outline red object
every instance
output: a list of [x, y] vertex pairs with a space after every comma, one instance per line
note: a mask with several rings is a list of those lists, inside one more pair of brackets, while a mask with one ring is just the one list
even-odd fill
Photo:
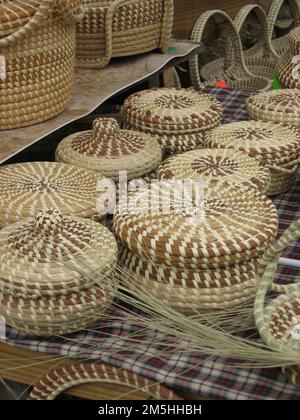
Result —
[[224, 81], [218, 81], [217, 83], [216, 81], [215, 87], [220, 88], [228, 89], [229, 87], [229, 85]]

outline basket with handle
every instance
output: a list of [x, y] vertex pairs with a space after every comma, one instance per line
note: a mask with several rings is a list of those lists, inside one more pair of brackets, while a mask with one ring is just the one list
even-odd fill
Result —
[[[300, 238], [300, 219], [289, 226], [277, 243], [273, 244], [266, 252], [261, 260], [259, 269], [261, 280], [256, 296], [254, 308], [254, 313], [257, 327], [262, 338], [269, 347], [277, 351], [283, 351], [299, 358], [300, 362], [300, 333], [297, 332], [300, 326], [300, 283], [294, 283], [287, 285], [281, 285], [273, 283], [280, 256], [289, 244]], [[300, 384], [300, 366], [284, 368], [289, 377], [290, 376], [294, 383]], [[269, 289], [277, 293], [281, 294], [265, 306], [265, 301], [267, 293]]]
[[214, 70], [214, 65], [211, 69], [211, 74], [208, 80], [202, 81], [199, 69], [198, 57], [196, 56], [190, 59], [190, 74], [193, 86], [197, 89], [201, 89], [207, 86], [214, 86], [216, 82], [221, 80], [225, 82], [232, 88], [254, 91], [266, 90], [271, 89], [271, 81], [261, 76], [252, 74], [246, 66], [241, 40], [235, 25], [231, 18], [224, 12], [220, 10], [211, 10], [202, 14], [197, 21], [194, 27], [191, 38], [193, 42], [201, 43], [207, 23], [214, 17], [220, 17], [226, 20], [228, 31], [228, 41], [232, 46], [232, 54], [226, 54], [224, 61], [222, 60], [218, 62], [218, 70]]
[[[262, 34], [258, 42], [252, 47], [244, 52], [244, 56], [245, 64], [250, 71], [250, 72], [256, 75], [265, 77], [271, 80], [277, 60], [277, 56], [271, 44], [271, 41], [269, 37], [267, 17], [262, 7], [258, 5], [247, 5], [240, 10], [235, 19], [234, 23], [239, 34], [244, 26], [247, 19], [251, 13], [255, 13], [262, 28]], [[201, 77], [205, 80], [209, 80], [213, 75], [220, 80], [222, 80], [224, 76], [223, 74], [224, 70], [224, 59], [222, 58], [213, 61], [201, 67]], [[227, 61], [231, 61], [230, 57], [232, 57], [234, 53], [234, 48], [230, 41], [227, 45], [226, 51]]]
[[108, 64], [112, 57], [117, 57], [130, 56], [144, 53], [159, 48], [166, 51], [170, 43], [173, 23], [173, 0], [84, 0], [83, 5], [85, 12], [84, 19], [77, 24], [77, 66], [85, 68], [100, 69]]
[[79, 16], [75, 14], [75, 9], [81, 4], [81, 0], [73, 0], [61, 1], [43, 0], [39, 2], [33, 0], [19, 1], [3, 0], [0, 4], [0, 50], [1, 62], [0, 93], [0, 130], [16, 128], [36, 124], [51, 118], [62, 112], [69, 105], [74, 72], [75, 48], [75, 27], [76, 21]]
[[300, 28], [296, 28], [290, 32], [288, 37], [289, 47], [287, 51], [283, 54], [276, 68], [276, 73], [281, 84], [282, 88], [289, 88], [293, 89], [295, 88], [300, 89]]

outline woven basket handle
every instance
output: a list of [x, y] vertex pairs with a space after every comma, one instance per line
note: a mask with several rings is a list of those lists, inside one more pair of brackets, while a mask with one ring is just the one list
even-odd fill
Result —
[[[228, 24], [230, 41], [233, 48], [233, 53], [231, 57], [225, 57], [224, 66], [225, 72], [233, 68], [241, 68], [240, 74], [244, 73], [245, 77], [252, 76], [246, 67], [243, 55], [243, 50], [241, 40], [232, 19], [224, 12], [220, 10], [211, 10], [202, 14], [197, 21], [193, 29], [191, 40], [196, 43], [201, 43], [206, 25], [212, 17], [217, 16], [225, 19]], [[209, 80], [204, 83], [201, 80], [199, 69], [198, 57], [196, 56], [189, 60], [190, 73], [193, 86], [197, 89], [201, 89], [206, 86], [210, 86], [216, 82], [216, 80]], [[229, 77], [230, 79], [230, 72], [228, 72]]]
[[[278, 18], [280, 10], [285, 1], [286, 0], [273, 0], [273, 1], [270, 7], [268, 15], [268, 37], [271, 41], [272, 38], [276, 22]], [[300, 25], [300, 5], [298, 0], [288, 0], [294, 20], [294, 26], [296, 27]]]
[[271, 166], [269, 166], [269, 169], [286, 174], [293, 174], [298, 170], [298, 166], [300, 163], [300, 158], [298, 159], [293, 161], [287, 166], [291, 166], [291, 169], [280, 167], [275, 165]]

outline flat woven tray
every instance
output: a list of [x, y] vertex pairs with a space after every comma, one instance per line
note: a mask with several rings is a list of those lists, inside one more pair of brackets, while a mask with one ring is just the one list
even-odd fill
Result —
[[140, 132], [136, 132], [125, 130], [121, 130], [116, 120], [107, 118], [94, 120], [92, 131], [86, 131], [79, 133], [73, 134], [62, 141], [58, 147], [56, 153], [56, 159], [57, 161], [71, 164], [100, 172], [105, 177], [118, 181], [120, 171], [126, 171], [129, 180], [147, 175], [155, 170], [161, 162], [162, 158], [161, 148], [157, 141], [150, 136]]
[[270, 172], [268, 168], [255, 159], [250, 157], [245, 153], [230, 149], [205, 149], [201, 150], [195, 150], [172, 157], [163, 162], [158, 169], [158, 179], [162, 180], [177, 179], [202, 181], [206, 188], [217, 183], [221, 183], [227, 186], [232, 185], [247, 185], [258, 189], [263, 192], [266, 192], [269, 186], [271, 178]]

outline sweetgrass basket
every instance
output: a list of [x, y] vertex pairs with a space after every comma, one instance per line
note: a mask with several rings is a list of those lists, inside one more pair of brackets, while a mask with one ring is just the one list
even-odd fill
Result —
[[83, 20], [77, 24], [77, 45], [76, 49], [77, 63], [78, 67], [98, 69], [106, 66], [113, 57], [119, 57], [137, 55], [159, 48], [166, 51], [170, 43], [173, 23], [173, 0], [83, 0], [83, 5], [85, 13]]
[[276, 73], [281, 84], [282, 88], [296, 88], [300, 89], [300, 73], [299, 66], [300, 58], [299, 60], [300, 50], [300, 26], [291, 31], [288, 37], [289, 47], [287, 51], [283, 54], [276, 68]]
[[220, 10], [211, 10], [202, 14], [197, 21], [194, 27], [191, 38], [193, 42], [201, 43], [205, 28], [210, 20], [214, 17], [220, 17], [226, 21], [228, 29], [228, 42], [232, 47], [231, 53], [226, 54], [224, 61], [220, 60], [209, 68], [206, 73], [207, 77], [210, 70], [212, 75], [207, 80], [203, 81], [200, 74], [198, 55], [190, 59], [190, 75], [193, 87], [196, 89], [201, 89], [207, 86], [214, 86], [217, 82], [221, 80], [227, 83], [230, 88], [252, 91], [271, 90], [272, 82], [268, 79], [259, 75], [252, 74], [246, 65], [241, 40], [236, 27], [233, 21], [227, 14]]
[[76, 7], [81, 4], [81, 0], [56, 1], [48, 0], [37, 1], [33, 0], [1, 0], [0, 5], [0, 48], [1, 64], [0, 87], [0, 130], [17, 128], [39, 123], [55, 116], [63, 111], [69, 103], [73, 81], [75, 54], [75, 29], [76, 17], [74, 13]]
[[[300, 323], [300, 284], [296, 283], [285, 285], [274, 284], [273, 281], [277, 269], [279, 258], [288, 245], [300, 238], [300, 220], [295, 222], [286, 230], [277, 243], [272, 245], [266, 252], [261, 260], [259, 270], [261, 279], [255, 300], [254, 313], [257, 327], [262, 338], [267, 345], [272, 349], [284, 352], [300, 358], [300, 335], [299, 331]], [[300, 366], [294, 367], [286, 367], [284, 370], [295, 384], [300, 384]], [[265, 301], [267, 293], [269, 289], [277, 293], [281, 294], [265, 306]]]

